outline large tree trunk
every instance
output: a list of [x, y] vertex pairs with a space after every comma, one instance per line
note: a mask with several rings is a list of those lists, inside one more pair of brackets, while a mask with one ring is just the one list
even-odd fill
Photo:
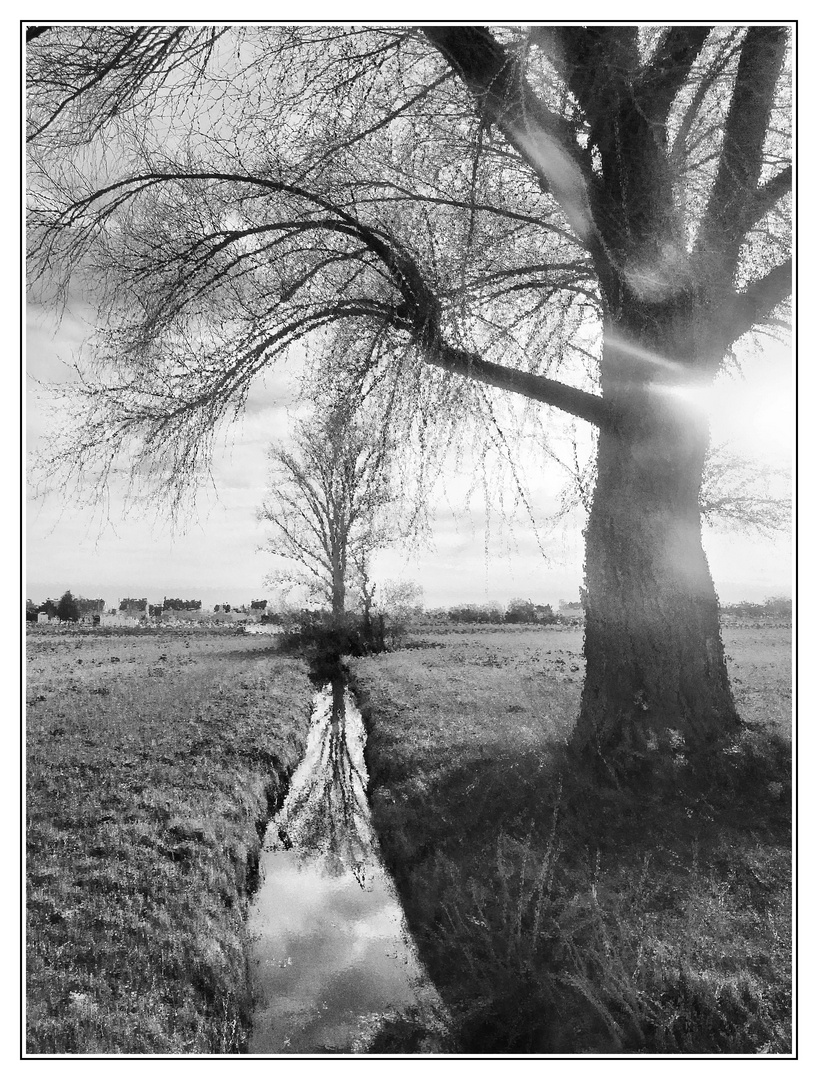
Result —
[[717, 598], [702, 544], [698, 498], [709, 432], [690, 379], [694, 366], [667, 359], [679, 355], [679, 337], [670, 330], [657, 335], [655, 321], [650, 335], [608, 326], [603, 364], [603, 394], [617, 406], [617, 420], [600, 431], [597, 485], [586, 533], [586, 677], [573, 747], [603, 775], [675, 775], [737, 732], [740, 723], [731, 694], [719, 626]]

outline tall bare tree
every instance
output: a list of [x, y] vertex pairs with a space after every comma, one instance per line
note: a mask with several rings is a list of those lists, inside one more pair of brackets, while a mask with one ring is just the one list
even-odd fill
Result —
[[[445, 436], [431, 424], [481, 414], [489, 431], [503, 432], [505, 401], [523, 400], [523, 420], [536, 421], [551, 406], [598, 428], [597, 480], [586, 536], [586, 678], [573, 746], [600, 773], [661, 770], [681, 732], [693, 764], [740, 727], [726, 672], [715, 592], [701, 543], [700, 490], [709, 429], [689, 390], [712, 382], [730, 346], [754, 327], [781, 320], [790, 289], [790, 30], [775, 26], [586, 26], [266, 27], [219, 32], [162, 26], [134, 33], [110, 27], [54, 27], [29, 44], [33, 278], [42, 296], [82, 289], [99, 309], [102, 334], [74, 392], [86, 406], [78, 437], [56, 451], [64, 466], [105, 469], [126, 448], [135, 470], [179, 480], [194, 473], [221, 418], [241, 406], [253, 377], [305, 336], [330, 377], [374, 399], [386, 390], [404, 406], [404, 427], [430, 447]], [[594, 331], [600, 340], [589, 389], [575, 377]], [[341, 360], [330, 329], [352, 343]]]
[[270, 450], [271, 469], [269, 493], [259, 517], [271, 526], [266, 550], [287, 560], [289, 568], [274, 575], [277, 584], [302, 585], [329, 605], [335, 624], [343, 623], [350, 584], [367, 590], [371, 555], [397, 537], [395, 512], [397, 500], [391, 484], [388, 440], [363, 425], [361, 421], [334, 412], [298, 423], [292, 445], [274, 444]]

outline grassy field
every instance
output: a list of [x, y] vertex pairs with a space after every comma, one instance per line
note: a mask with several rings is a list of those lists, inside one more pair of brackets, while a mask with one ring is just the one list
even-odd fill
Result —
[[583, 672], [581, 630], [549, 628], [427, 634], [400, 652], [354, 661], [353, 674], [370, 731], [368, 756], [374, 817], [386, 862], [393, 873], [424, 961], [454, 1015], [459, 1050], [471, 1053], [790, 1053], [791, 1047], [790, 630], [729, 627], [723, 634], [738, 704], [753, 727], [732, 750], [721, 788], [708, 793], [634, 797], [584, 788], [566, 771], [562, 751], [578, 708]]
[[53, 1054], [236, 1053], [244, 1047], [250, 1010], [246, 968], [244, 910], [260, 847], [260, 830], [302, 753], [310, 716], [312, 690], [304, 663], [278, 655], [269, 640], [219, 632], [149, 633], [125, 632], [63, 633], [41, 630], [28, 635], [27, 770], [27, 1053]]

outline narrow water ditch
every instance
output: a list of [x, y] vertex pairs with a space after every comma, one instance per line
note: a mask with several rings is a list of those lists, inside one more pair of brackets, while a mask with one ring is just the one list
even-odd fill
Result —
[[[292, 777], [288, 797], [266, 831], [260, 864], [260, 883], [250, 908], [251, 972], [255, 1004], [249, 1050], [251, 1054], [433, 1053], [440, 1052], [445, 1036], [445, 1012], [437, 992], [422, 967], [407, 929], [393, 882], [382, 864], [366, 794], [367, 776], [364, 758], [365, 729], [359, 710], [341, 680], [335, 680], [316, 695], [305, 756]], [[406, 1048], [395, 1047], [396, 1032], [403, 1032]]]

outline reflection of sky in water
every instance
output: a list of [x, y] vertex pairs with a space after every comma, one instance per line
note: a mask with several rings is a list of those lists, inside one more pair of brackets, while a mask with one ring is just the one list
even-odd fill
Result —
[[403, 927], [402, 913], [390, 881], [379, 860], [365, 796], [366, 775], [363, 760], [363, 725], [356, 707], [336, 689], [334, 718], [330, 693], [318, 694], [314, 723], [304, 761], [294, 775], [287, 800], [268, 830], [261, 862], [262, 882], [251, 909], [249, 929], [253, 939], [253, 977], [257, 1003], [250, 1053], [350, 1052], [373, 1023], [373, 1016], [424, 1001], [434, 1009], [438, 996], [428, 984], [421, 988], [422, 971]]

